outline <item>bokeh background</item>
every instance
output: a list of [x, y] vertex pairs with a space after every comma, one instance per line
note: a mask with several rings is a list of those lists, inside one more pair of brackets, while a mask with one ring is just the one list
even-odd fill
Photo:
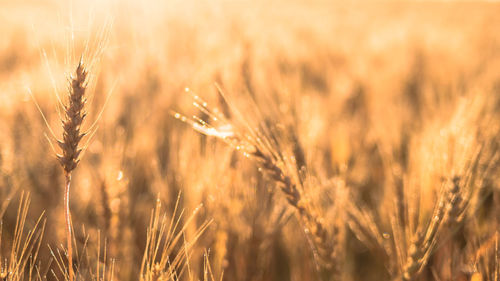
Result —
[[[116, 280], [138, 280], [151, 212], [159, 197], [168, 218], [172, 217], [179, 193], [179, 209], [185, 210], [181, 225], [195, 209], [201, 208], [183, 232], [188, 241], [206, 221], [212, 222], [192, 248], [180, 281], [203, 279], [205, 255], [216, 279], [231, 280], [319, 280], [310, 245], [299, 220], [273, 182], [259, 172], [253, 163], [219, 141], [199, 134], [172, 116], [173, 112], [200, 115], [185, 91], [187, 87], [215, 107], [223, 104], [214, 84], [218, 83], [229, 98], [240, 100], [239, 109], [249, 119], [257, 118], [248, 107], [263, 106], [268, 96], [277, 102], [273, 122], [291, 124], [302, 147], [313, 187], [307, 193], [329, 225], [341, 218], [342, 280], [390, 280], [393, 276], [385, 259], [391, 259], [371, 250], [349, 225], [348, 216], [333, 206], [349, 201], [372, 213], [385, 238], [391, 237], [390, 207], [393, 201], [393, 186], [421, 192], [420, 213], [427, 218], [438, 198], [439, 189], [444, 179], [476, 173], [480, 179], [471, 186], [474, 209], [462, 232], [458, 254], [441, 245], [419, 278], [429, 280], [495, 280], [495, 262], [490, 260], [490, 266], [479, 266], [481, 257], [493, 256], [496, 232], [498, 259], [499, 194], [498, 159], [500, 96], [500, 3], [476, 1], [156, 1], [0, 1], [0, 202], [11, 202], [3, 215], [2, 252], [9, 253], [21, 191], [29, 192], [32, 198], [25, 229], [31, 228], [43, 211], [47, 224], [39, 252], [40, 270], [51, 281], [60, 276], [49, 246], [55, 250], [65, 243], [63, 209], [63, 174], [50, 143], [55, 144], [50, 131], [61, 137], [57, 95], [65, 100], [69, 79], [82, 55], [90, 71], [88, 114], [84, 129], [91, 129], [95, 120], [99, 129], [83, 142], [88, 145], [72, 180], [71, 207], [76, 246], [87, 247], [90, 263], [114, 264]], [[481, 173], [466, 167], [478, 147], [483, 147]], [[107, 259], [95, 257], [95, 251], [106, 243]], [[47, 127], [37, 105], [48, 121]]]

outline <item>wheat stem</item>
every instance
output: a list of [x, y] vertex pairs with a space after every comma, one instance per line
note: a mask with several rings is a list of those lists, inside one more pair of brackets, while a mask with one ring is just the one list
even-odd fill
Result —
[[65, 217], [67, 242], [68, 267], [69, 280], [71, 281], [75, 279], [73, 279], [74, 274], [73, 270], [72, 251], [72, 240], [71, 221], [71, 217], [69, 205], [70, 193], [71, 173], [66, 173], [65, 177], [66, 183], [65, 187], [64, 204]]
[[75, 72], [76, 76], [71, 78], [68, 99], [68, 104], [65, 108], [64, 120], [62, 120], [63, 131], [63, 140], [57, 142], [62, 150], [62, 155], [56, 155], [64, 171], [65, 177], [64, 209], [65, 217], [67, 245], [68, 267], [68, 281], [74, 281], [74, 272], [73, 268], [71, 218], [69, 203], [70, 195], [71, 175], [73, 170], [77, 167], [82, 150], [79, 146], [80, 141], [85, 134], [81, 132], [81, 125], [86, 115], [84, 111], [84, 107], [86, 101], [84, 97], [86, 89], [87, 77], [88, 73], [84, 67], [80, 61]]

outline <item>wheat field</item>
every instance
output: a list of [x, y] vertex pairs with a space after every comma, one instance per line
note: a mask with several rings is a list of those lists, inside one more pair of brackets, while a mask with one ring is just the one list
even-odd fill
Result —
[[119, 281], [286, 281], [415, 280], [500, 281], [500, 3], [483, 1], [428, 1], [216, 0], [120, 1], [0, 0], [0, 280]]

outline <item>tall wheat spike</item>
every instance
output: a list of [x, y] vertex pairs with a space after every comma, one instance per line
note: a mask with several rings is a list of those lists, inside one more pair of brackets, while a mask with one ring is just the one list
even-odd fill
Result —
[[64, 171], [65, 177], [65, 190], [64, 199], [65, 217], [67, 241], [68, 267], [68, 277], [70, 281], [73, 281], [74, 276], [72, 256], [72, 241], [71, 218], [69, 205], [70, 193], [70, 188], [72, 171], [77, 167], [82, 149], [78, 146], [85, 133], [81, 133], [81, 125], [86, 115], [84, 108], [86, 102], [85, 95], [87, 84], [87, 77], [88, 73], [81, 60], [76, 68], [75, 75], [71, 79], [68, 96], [68, 103], [64, 109], [65, 115], [62, 121], [63, 131], [63, 140], [57, 142], [62, 150], [62, 155], [56, 155]]

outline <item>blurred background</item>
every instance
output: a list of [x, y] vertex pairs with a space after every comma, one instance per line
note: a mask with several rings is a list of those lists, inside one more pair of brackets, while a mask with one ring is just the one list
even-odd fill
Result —
[[[96, 247], [106, 245], [108, 259], [114, 258], [115, 280], [137, 280], [147, 240], [147, 226], [158, 196], [169, 219], [180, 194], [179, 209], [184, 209], [183, 223], [200, 204], [204, 204], [184, 232], [188, 240], [205, 221], [212, 221], [192, 249], [187, 269], [177, 280], [202, 280], [205, 254], [216, 279], [231, 280], [319, 280], [310, 246], [299, 221], [279, 190], [248, 161], [217, 140], [201, 135], [171, 116], [173, 111], [200, 115], [185, 92], [186, 86], [214, 106], [222, 104], [214, 83], [218, 84], [229, 97], [252, 97], [258, 106], [267, 96], [278, 100], [277, 115], [293, 125], [316, 188], [308, 191], [328, 225], [339, 216], [332, 207], [339, 197], [334, 192], [340, 184], [348, 191], [350, 198], [373, 213], [381, 229], [389, 232], [390, 222], [383, 209], [391, 202], [389, 190], [394, 182], [419, 190], [425, 196], [421, 208], [423, 218], [432, 211], [440, 181], [457, 173], [479, 144], [487, 143], [492, 176], [484, 179], [480, 208], [484, 221], [474, 222], [474, 237], [461, 242], [464, 258], [446, 267], [437, 257], [423, 274], [422, 280], [469, 280], [477, 270], [469, 259], [480, 244], [498, 230], [500, 204], [497, 155], [500, 100], [500, 3], [478, 1], [153, 1], [0, 1], [0, 202], [10, 202], [3, 216], [2, 251], [6, 257], [12, 243], [21, 190], [32, 195], [25, 229], [32, 227], [43, 211], [47, 224], [39, 252], [40, 270], [49, 281], [60, 275], [48, 245], [54, 250], [65, 243], [63, 208], [63, 174], [48, 139], [54, 144], [50, 129], [58, 137], [62, 136], [56, 97], [66, 100], [69, 79], [82, 56], [90, 71], [88, 114], [84, 129], [90, 129], [97, 119], [98, 131], [82, 143], [88, 145], [73, 178], [71, 208], [77, 248], [87, 247], [92, 265], [96, 262]], [[385, 263], [352, 233], [345, 220], [342, 227], [344, 251], [343, 280], [388, 280], [392, 276]], [[253, 103], [241, 102], [239, 109], [244, 113]], [[101, 253], [99, 263], [110, 263]], [[44, 123], [38, 104], [50, 127]], [[485, 272], [479, 280], [490, 280]]]

